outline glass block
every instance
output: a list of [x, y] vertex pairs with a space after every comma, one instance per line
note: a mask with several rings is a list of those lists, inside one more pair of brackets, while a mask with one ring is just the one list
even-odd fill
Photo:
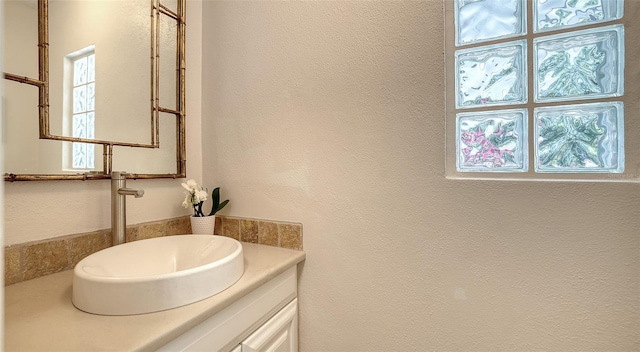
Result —
[[73, 90], [73, 113], [81, 113], [86, 111], [86, 102], [87, 88], [84, 84], [83, 86], [75, 87]]
[[624, 75], [624, 29], [622, 25], [614, 25], [592, 29], [584, 30], [549, 36], [534, 39], [534, 96], [535, 102], [563, 101], [570, 100], [599, 98], [623, 95]]
[[86, 95], [87, 93], [86, 100], [86, 110], [89, 111], [95, 110], [95, 83], [91, 83], [86, 86]]
[[91, 169], [95, 168], [95, 144], [86, 144], [86, 163], [85, 168], [87, 168]]
[[94, 54], [87, 56], [87, 82], [95, 82], [95, 54]]
[[534, 32], [546, 31], [610, 21], [622, 18], [623, 14], [624, 0], [535, 0], [533, 12], [534, 18]]
[[515, 109], [513, 110], [489, 111], [473, 113], [461, 113], [456, 115], [456, 135], [457, 171], [462, 172], [523, 172], [528, 171], [527, 109]]
[[456, 44], [458, 46], [472, 43], [518, 36], [526, 33], [526, 0], [455, 0], [455, 22]]
[[535, 168], [536, 172], [606, 172], [619, 173], [624, 171], [624, 137], [623, 106], [622, 102], [608, 102], [587, 104], [543, 107], [534, 109], [534, 140]]
[[74, 86], [76, 86], [87, 83], [88, 74], [87, 67], [87, 59], [88, 58], [84, 57], [74, 61]]
[[95, 139], [95, 112], [88, 112], [86, 115], [86, 138], [91, 139]]
[[520, 41], [456, 51], [455, 56], [455, 78], [457, 90], [456, 103], [456, 108], [468, 108], [482, 106], [496, 105], [519, 104], [527, 102], [527, 96], [526, 41]]
[[72, 152], [73, 152], [72, 165], [73, 168], [86, 168], [86, 144], [84, 143], [73, 143]]
[[73, 115], [72, 136], [76, 138], [86, 138], [86, 114], [75, 114], [77, 115]]

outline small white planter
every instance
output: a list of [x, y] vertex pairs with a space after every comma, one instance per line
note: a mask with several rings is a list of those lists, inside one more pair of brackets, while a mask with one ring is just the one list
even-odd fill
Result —
[[190, 217], [191, 223], [192, 234], [202, 234], [213, 235], [215, 226], [215, 215], [211, 216], [199, 217]]

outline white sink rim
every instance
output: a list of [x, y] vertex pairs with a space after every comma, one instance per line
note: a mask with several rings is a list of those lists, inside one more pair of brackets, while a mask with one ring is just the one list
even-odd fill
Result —
[[[72, 296], [72, 302], [77, 308], [86, 312], [103, 315], [128, 315], [148, 313], [170, 309], [189, 304], [212, 296], [226, 289], [239, 280], [244, 271], [244, 261], [242, 245], [237, 240], [223, 236], [205, 235], [177, 235], [140, 240], [108, 248], [90, 255], [79, 262], [74, 269]], [[179, 262], [178, 258], [171, 258], [171, 255], [190, 255], [194, 253], [174, 252], [177, 247], [184, 246], [191, 251], [195, 248], [201, 249], [203, 243], [211, 245], [217, 257], [203, 257], [205, 262], [172, 271], [171, 267], [167, 267], [168, 258]], [[136, 265], [151, 264], [142, 274], [126, 275], [127, 269], [138, 270]], [[164, 269], [155, 266], [155, 258], [163, 258]], [[136, 253], [146, 249], [145, 257], [138, 259]], [[124, 261], [112, 260], [124, 254]], [[113, 269], [110, 274], [99, 271]], [[118, 268], [126, 270], [117, 273]]]
[[[173, 236], [159, 237], [131, 242], [120, 245], [107, 248], [93, 254], [85, 258], [78, 263], [74, 269], [74, 274], [86, 280], [99, 281], [117, 281], [118, 283], [137, 282], [147, 280], [167, 280], [176, 277], [181, 276], [219, 266], [226, 264], [242, 253], [242, 247], [239, 242], [231, 238], [222, 236], [200, 235], [179, 235]], [[153, 242], [186, 242], [180, 240], [188, 240], [192, 238], [198, 240], [202, 239], [207, 240], [217, 240], [227, 242], [234, 242], [238, 244], [233, 253], [226, 257], [217, 261], [194, 267], [179, 270], [169, 273], [163, 273], [144, 275], [123, 277], [119, 277], [103, 275], [91, 274], [84, 270], [85, 266], [99, 257], [111, 254], [113, 252], [122, 252], [126, 249], [143, 246]]]

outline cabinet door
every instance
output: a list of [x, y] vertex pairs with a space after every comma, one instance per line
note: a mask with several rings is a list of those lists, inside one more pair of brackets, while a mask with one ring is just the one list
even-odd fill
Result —
[[242, 352], [298, 352], [298, 332], [297, 309], [297, 299], [296, 298], [265, 323], [246, 339], [242, 343]]
[[230, 351], [231, 352], [242, 352], [242, 348], [241, 345], [239, 345], [237, 346]]

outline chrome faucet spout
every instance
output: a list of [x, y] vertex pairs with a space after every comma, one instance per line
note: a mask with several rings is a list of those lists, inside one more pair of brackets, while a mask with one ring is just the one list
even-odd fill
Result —
[[119, 188], [117, 192], [121, 195], [132, 195], [136, 198], [140, 198], [143, 197], [144, 193], [144, 190], [140, 189], [123, 188]]
[[112, 238], [112, 245], [118, 245], [126, 242], [126, 196], [131, 195], [137, 198], [144, 196], [144, 190], [140, 189], [126, 188], [126, 178], [123, 172], [113, 171], [111, 175], [111, 216]]

